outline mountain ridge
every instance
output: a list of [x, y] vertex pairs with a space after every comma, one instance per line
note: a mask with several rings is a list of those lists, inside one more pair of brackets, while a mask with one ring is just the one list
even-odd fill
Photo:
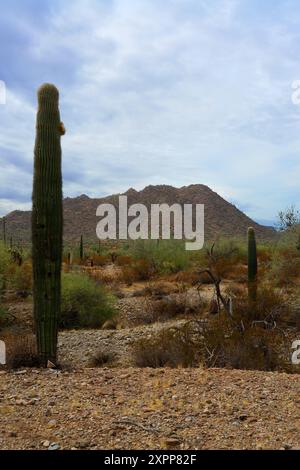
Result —
[[[260, 225], [245, 214], [233, 204], [222, 198], [219, 194], [203, 184], [193, 184], [178, 188], [168, 185], [149, 185], [140, 191], [130, 187], [125, 193], [118, 193], [98, 198], [92, 198], [84, 194], [73, 198], [67, 197], [63, 199], [64, 215], [64, 240], [68, 242], [78, 240], [82, 234], [86, 240], [96, 241], [96, 227], [99, 219], [96, 215], [96, 208], [103, 203], [118, 205], [118, 197], [125, 194], [128, 199], [128, 206], [137, 203], [143, 203], [149, 208], [151, 204], [166, 203], [170, 205], [175, 203], [182, 204], [205, 204], [205, 239], [214, 239], [219, 236], [245, 236], [248, 227], [253, 225], [259, 239], [271, 239], [277, 234], [273, 228]], [[30, 242], [30, 229], [31, 211], [14, 210], [5, 216], [7, 237], [26, 242]]]

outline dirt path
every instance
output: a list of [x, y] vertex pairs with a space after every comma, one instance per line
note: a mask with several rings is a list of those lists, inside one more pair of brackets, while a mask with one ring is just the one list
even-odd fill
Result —
[[171, 369], [89, 369], [59, 373], [51, 371], [28, 370], [23, 373], [0, 373], [0, 418], [1, 424], [0, 449], [106, 449], [164, 449], [168, 448], [187, 449], [267, 449], [300, 448], [300, 376], [283, 374], [231, 370]]

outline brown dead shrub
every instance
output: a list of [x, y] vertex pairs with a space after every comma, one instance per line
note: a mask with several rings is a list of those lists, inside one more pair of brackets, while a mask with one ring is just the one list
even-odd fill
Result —
[[199, 365], [201, 354], [201, 350], [198, 344], [193, 342], [189, 325], [184, 325], [186, 326], [164, 330], [163, 330], [156, 335], [149, 338], [144, 338], [140, 340], [134, 345], [133, 354], [134, 363], [138, 367], [160, 368], [165, 367], [175, 368], [180, 367], [196, 367]]
[[133, 262], [133, 258], [127, 255], [119, 255], [116, 260], [116, 264], [119, 266], [128, 266], [132, 264]]
[[93, 255], [92, 259], [93, 261], [94, 266], [101, 267], [105, 266], [106, 265], [110, 262], [110, 258], [109, 256], [99, 255]]
[[196, 302], [190, 302], [187, 292], [177, 293], [178, 294], [164, 296], [158, 300], [150, 301], [144, 304], [145, 306], [142, 323], [146, 323], [149, 324], [157, 322], [164, 322], [178, 318], [197, 318], [208, 309], [208, 301], [199, 296]]
[[[197, 284], [199, 281], [199, 274], [195, 271], [182, 271], [170, 277], [170, 280], [180, 283], [182, 283], [193, 286]], [[204, 280], [203, 284], [204, 283], [211, 283], [211, 280], [209, 280], [207, 275], [201, 275], [200, 278], [202, 277]]]
[[91, 359], [89, 363], [89, 367], [95, 368], [99, 368], [109, 366], [107, 365], [112, 365], [115, 359], [115, 355], [112, 353], [107, 351], [101, 350], [99, 350]]
[[4, 336], [4, 340], [6, 345], [6, 367], [11, 370], [16, 369], [23, 367], [40, 367], [41, 363], [39, 357], [37, 353], [36, 340], [34, 334], [28, 334], [21, 333], [17, 334], [8, 334]]
[[273, 259], [269, 269], [268, 278], [278, 287], [290, 287], [296, 284], [298, 279], [300, 276], [300, 252], [295, 252], [287, 251], [281, 253]]
[[151, 262], [145, 259], [138, 259], [140, 260], [135, 260], [133, 264], [129, 266], [123, 266], [122, 268], [123, 276], [123, 280], [126, 284], [130, 285], [134, 282], [141, 281], [147, 281], [151, 279], [155, 272], [155, 270]]
[[247, 296], [243, 295], [233, 300], [233, 319], [223, 312], [218, 316], [211, 319], [203, 334], [205, 347], [205, 364], [209, 367], [227, 367], [241, 369], [266, 370], [290, 370], [290, 364], [288, 358], [288, 352], [290, 348], [290, 344], [284, 332], [284, 325], [291, 313], [290, 307], [280, 293], [270, 287], [259, 288], [257, 302], [249, 302]]

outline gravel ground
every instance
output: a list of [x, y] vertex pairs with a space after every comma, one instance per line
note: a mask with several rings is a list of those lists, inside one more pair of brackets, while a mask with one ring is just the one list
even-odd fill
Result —
[[69, 372], [26, 370], [12, 373], [0, 372], [0, 449], [155, 449], [300, 449], [300, 375], [230, 370], [175, 369], [86, 369]]
[[113, 367], [126, 367], [134, 365], [132, 353], [132, 347], [136, 342], [142, 338], [148, 338], [155, 335], [160, 331], [174, 327], [178, 327], [182, 326], [188, 322], [188, 320], [179, 320], [161, 323], [157, 323], [150, 325], [143, 325], [132, 328], [127, 328], [119, 330], [72, 330], [60, 332], [58, 343], [58, 360], [61, 365], [68, 365], [76, 367], [82, 367], [89, 366], [93, 358], [101, 351], [110, 353], [113, 359]]

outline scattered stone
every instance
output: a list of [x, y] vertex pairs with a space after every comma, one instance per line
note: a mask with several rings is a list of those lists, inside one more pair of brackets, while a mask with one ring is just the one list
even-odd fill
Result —
[[167, 437], [163, 439], [163, 445], [168, 449], [173, 449], [180, 446], [181, 442], [177, 437]]
[[49, 360], [47, 362], [47, 368], [50, 369], [56, 369], [56, 365], [52, 362]]
[[50, 444], [48, 448], [48, 450], [53, 451], [58, 450], [60, 449], [60, 445], [54, 442]]
[[88, 441], [82, 441], [78, 443], [77, 447], [80, 449], [86, 449], [90, 447], [91, 445], [92, 444]]
[[294, 447], [290, 444], [287, 443], [283, 445], [283, 449], [286, 450], [290, 450]]
[[50, 420], [48, 424], [48, 428], [52, 428], [56, 427], [57, 423], [58, 422], [54, 419], [52, 420]]
[[243, 421], [247, 420], [248, 416], [247, 414], [242, 414], [237, 418], [241, 421]]

